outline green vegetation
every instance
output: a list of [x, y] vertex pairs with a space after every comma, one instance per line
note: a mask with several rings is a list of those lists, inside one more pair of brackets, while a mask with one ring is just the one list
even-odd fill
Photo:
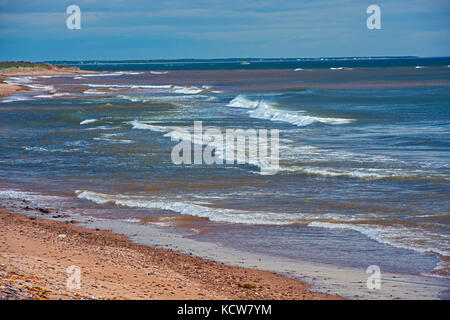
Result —
[[45, 63], [34, 63], [22, 61], [7, 61], [5, 62], [0, 62], [0, 69], [24, 68], [31, 68], [48, 69], [63, 68], [63, 66], [58, 66], [52, 65]]

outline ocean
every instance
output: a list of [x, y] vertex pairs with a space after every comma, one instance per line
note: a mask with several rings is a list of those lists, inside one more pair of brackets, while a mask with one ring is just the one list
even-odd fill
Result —
[[[121, 220], [129, 224], [150, 224], [198, 241], [209, 242], [254, 253], [361, 268], [376, 264], [384, 271], [426, 275], [448, 278], [450, 274], [450, 160], [450, 58], [423, 59], [411, 57], [385, 59], [363, 58], [187, 60], [165, 61], [104, 61], [64, 62], [84, 69], [106, 73], [59, 76], [9, 77], [7, 82], [30, 86], [36, 93], [17, 94], [0, 99], [0, 197], [2, 205], [20, 211], [27, 211], [18, 199], [28, 199], [62, 212], [79, 212], [92, 218]], [[192, 132], [195, 121], [202, 121], [203, 128], [234, 129], [279, 130], [279, 170], [274, 174], [262, 174], [260, 163], [211, 164], [174, 164], [170, 153], [180, 141], [174, 132], [180, 130]]]

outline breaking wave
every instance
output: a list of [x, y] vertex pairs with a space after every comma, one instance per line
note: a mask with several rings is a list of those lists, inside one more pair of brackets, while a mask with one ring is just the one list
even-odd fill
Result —
[[241, 95], [239, 95], [229, 102], [228, 107], [234, 107], [248, 109], [248, 113], [252, 118], [264, 119], [272, 121], [277, 121], [289, 123], [301, 127], [310, 125], [310, 124], [318, 122], [331, 125], [347, 124], [353, 121], [352, 119], [336, 118], [326, 118], [300, 114], [302, 112], [295, 112], [277, 109], [275, 105], [263, 100], [250, 100]]

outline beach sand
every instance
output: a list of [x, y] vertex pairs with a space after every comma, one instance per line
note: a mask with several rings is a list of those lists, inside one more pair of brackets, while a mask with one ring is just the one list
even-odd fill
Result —
[[[126, 237], [108, 231], [84, 229], [69, 222], [60, 222], [41, 219], [13, 213], [0, 208], [0, 295], [0, 299], [199, 299], [338, 299], [338, 297], [309, 291], [307, 284], [270, 272], [231, 266], [164, 249], [135, 244]], [[81, 274], [80, 289], [70, 289], [65, 286], [69, 275], [65, 270], [70, 266], [80, 267]]]

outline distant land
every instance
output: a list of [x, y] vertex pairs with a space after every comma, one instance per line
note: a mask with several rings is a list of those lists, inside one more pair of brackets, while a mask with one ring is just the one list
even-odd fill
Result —
[[191, 59], [193, 58], [185, 59], [181, 58], [177, 59], [160, 59], [116, 60], [99, 59], [85, 60], [57, 60], [43, 61], [50, 64], [59, 63], [65, 64], [80, 63], [128, 63], [135, 64], [140, 63], [163, 62], [218, 62], [227, 61], [231, 62], [240, 61], [266, 62], [285, 61], [318, 61], [331, 60], [335, 61], [344, 60], [362, 60], [385, 59], [417, 59], [421, 57], [417, 56], [364, 56], [362, 57], [354, 56], [348, 57], [324, 57], [310, 58], [306, 57], [290, 58], [261, 58], [255, 57], [233, 58], [222, 58], [200, 59]]
[[198, 69], [215, 70], [264, 69], [291, 69], [298, 70], [305, 69], [338, 68], [358, 68], [381, 67], [404, 67], [427, 66], [445, 66], [450, 65], [450, 57], [433, 57], [425, 58], [414, 56], [378, 56], [376, 57], [330, 57], [308, 58], [240, 58], [218, 59], [180, 59], [166, 60], [162, 59], [154, 60], [91, 60], [75, 61], [63, 60], [45, 61], [48, 63], [77, 67], [84, 70], [99, 71], [106, 71], [110, 70], [121, 71], [170, 70], [194, 70]]

